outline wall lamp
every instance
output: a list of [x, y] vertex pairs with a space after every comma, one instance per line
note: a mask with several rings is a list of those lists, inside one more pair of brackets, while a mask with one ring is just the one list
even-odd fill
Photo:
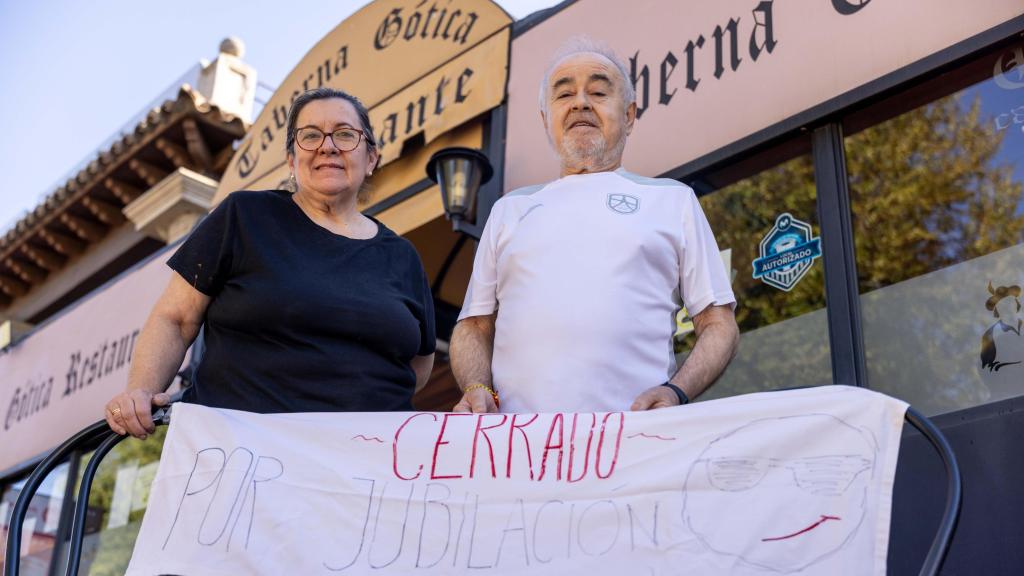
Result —
[[[468, 229], [478, 228], [475, 224], [475, 212], [477, 197], [481, 186], [492, 178], [494, 171], [487, 157], [478, 150], [462, 147], [449, 147], [435, 152], [430, 158], [426, 167], [428, 177], [440, 186], [446, 216], [452, 223], [454, 230], [470, 233]], [[479, 234], [473, 234], [477, 239]]]

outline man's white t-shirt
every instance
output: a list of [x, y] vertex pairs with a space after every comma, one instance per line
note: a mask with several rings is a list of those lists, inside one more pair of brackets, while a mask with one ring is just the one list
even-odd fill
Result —
[[513, 191], [499, 200], [492, 209], [477, 250], [472, 276], [459, 319], [497, 312], [492, 365], [493, 385], [500, 395], [502, 412], [627, 411], [638, 393], [665, 382], [676, 370], [672, 341], [676, 313], [683, 304], [692, 316], [709, 306], [736, 303], [711, 230], [692, 189], [674, 180], [646, 178], [621, 170], [568, 176], [548, 184]]

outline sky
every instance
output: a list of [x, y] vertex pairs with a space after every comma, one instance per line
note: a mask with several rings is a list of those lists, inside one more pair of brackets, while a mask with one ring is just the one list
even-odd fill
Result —
[[[66, 179], [69, 170], [98, 151], [98, 147], [202, 59], [215, 59], [221, 39], [235, 35], [245, 43], [244, 60], [256, 69], [259, 83], [276, 88], [311, 47], [342, 21], [367, 3], [363, 0], [181, 0], [159, 2], [143, 0], [50, 0], [43, 2], [0, 0], [0, 69], [4, 77], [0, 94], [0, 173], [5, 174], [5, 187], [0, 193], [0, 234]], [[555, 4], [559, 0], [497, 0], [515, 20]], [[257, 95], [268, 97], [269, 93], [262, 90]]]

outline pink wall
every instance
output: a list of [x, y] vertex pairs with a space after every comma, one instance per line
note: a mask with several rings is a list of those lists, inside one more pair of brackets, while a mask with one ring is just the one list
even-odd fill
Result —
[[0, 355], [0, 448], [0, 472], [54, 447], [82, 428], [102, 418], [106, 401], [126, 386], [129, 360], [140, 331], [153, 305], [173, 273], [165, 264], [169, 251], [128, 274], [43, 327]]

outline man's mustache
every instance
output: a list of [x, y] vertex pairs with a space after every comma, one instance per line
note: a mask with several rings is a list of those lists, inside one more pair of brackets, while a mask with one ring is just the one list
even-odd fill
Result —
[[567, 118], [563, 125], [565, 128], [569, 128], [577, 123], [585, 123], [596, 127], [599, 126], [598, 120], [595, 116], [587, 114], [577, 114], [566, 117]]

